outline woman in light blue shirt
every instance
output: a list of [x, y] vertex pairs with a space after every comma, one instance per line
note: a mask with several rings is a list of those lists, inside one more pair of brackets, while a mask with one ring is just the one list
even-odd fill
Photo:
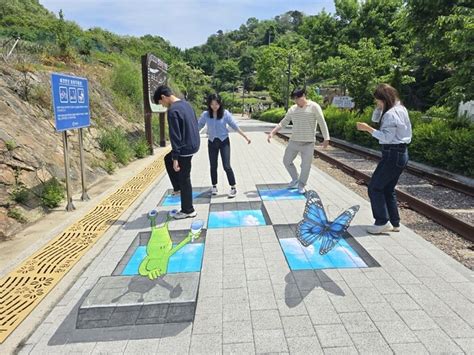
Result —
[[248, 144], [252, 142], [239, 127], [229, 111], [224, 110], [221, 97], [217, 94], [211, 94], [207, 99], [207, 106], [208, 110], [203, 112], [198, 123], [200, 129], [207, 125], [208, 141], [208, 149], [210, 164], [210, 169], [212, 185], [212, 194], [216, 196], [218, 192], [217, 188], [218, 178], [217, 170], [218, 164], [218, 156], [220, 151], [223, 166], [227, 176], [229, 184], [231, 187], [228, 197], [231, 198], [235, 197], [237, 193], [236, 186], [235, 176], [230, 164], [230, 143], [228, 125], [247, 140]]
[[408, 163], [408, 152], [407, 147], [412, 137], [412, 128], [407, 109], [401, 103], [396, 89], [387, 84], [379, 84], [376, 89], [374, 95], [377, 105], [372, 117], [372, 121], [381, 123], [379, 129], [375, 129], [365, 123], [357, 122], [357, 129], [369, 133], [378, 140], [382, 148], [382, 158], [372, 175], [368, 188], [368, 192], [375, 224], [367, 229], [370, 234], [379, 234], [391, 231], [399, 232], [400, 218], [397, 206], [395, 187], [401, 174]]

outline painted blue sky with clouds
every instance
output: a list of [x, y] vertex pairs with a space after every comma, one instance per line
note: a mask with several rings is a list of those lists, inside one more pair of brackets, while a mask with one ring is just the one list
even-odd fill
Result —
[[224, 31], [237, 29], [251, 17], [255, 17], [260, 20], [270, 19], [291, 10], [297, 10], [313, 16], [324, 8], [327, 12], [334, 12], [334, 5], [333, 0], [294, 0], [215, 0], [211, 1], [203, 0], [143, 0], [139, 1], [117, 0], [40, 0], [41, 4], [49, 10], [58, 13], [61, 8], [67, 20], [75, 21], [84, 29], [95, 27], [100, 27], [121, 35], [129, 35], [140, 36], [145, 34], [158, 35], [169, 41], [173, 45], [183, 49], [188, 48], [205, 43], [208, 36], [220, 30]]

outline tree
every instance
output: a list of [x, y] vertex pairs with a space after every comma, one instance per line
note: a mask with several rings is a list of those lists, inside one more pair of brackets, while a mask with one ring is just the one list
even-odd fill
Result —
[[[386, 45], [378, 49], [375, 45], [373, 39], [362, 39], [357, 43], [357, 48], [353, 48], [347, 45], [340, 45], [339, 50], [339, 56], [329, 58], [326, 62], [321, 64], [319, 68], [322, 76], [332, 79], [338, 84], [348, 89], [349, 95], [353, 97], [357, 108], [361, 111], [366, 107], [373, 104], [372, 92], [376, 85], [381, 82], [390, 82], [393, 76], [397, 64], [396, 60], [392, 57], [392, 51], [391, 47]], [[411, 80], [407, 77], [402, 80]]]
[[213, 76], [214, 80], [214, 86], [218, 91], [225, 90], [233, 89], [236, 81], [241, 75], [237, 62], [233, 60], [225, 60], [217, 63]]

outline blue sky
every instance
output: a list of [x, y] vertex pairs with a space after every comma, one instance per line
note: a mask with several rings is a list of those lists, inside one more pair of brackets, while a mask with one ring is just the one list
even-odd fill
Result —
[[251, 17], [255, 17], [260, 20], [270, 19], [287, 11], [296, 10], [313, 15], [324, 9], [329, 12], [334, 12], [333, 0], [212, 0], [167, 0], [138, 0], [134, 1], [124, 0], [40, 0], [41, 4], [49, 10], [58, 13], [61, 8], [67, 20], [76, 21], [84, 30], [93, 27], [100, 27], [121, 35], [133, 35], [138, 36], [146, 34], [158, 35], [169, 41], [174, 45], [183, 49], [205, 43], [208, 36], [220, 30], [230, 30], [237, 29]]

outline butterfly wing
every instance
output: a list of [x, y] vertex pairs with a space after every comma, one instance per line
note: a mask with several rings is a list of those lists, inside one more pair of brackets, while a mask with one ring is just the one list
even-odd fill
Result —
[[331, 251], [339, 241], [341, 239], [342, 235], [341, 233], [335, 233], [330, 231], [326, 231], [322, 234], [321, 239], [321, 243], [320, 247], [319, 252], [320, 255], [324, 255]]
[[319, 225], [323, 225], [324, 226], [328, 224], [327, 216], [324, 210], [324, 207], [320, 198], [318, 194], [315, 191], [311, 190], [307, 192], [307, 201], [305, 207], [303, 218], [310, 221], [314, 222]]
[[343, 234], [348, 228], [352, 220], [359, 209], [359, 205], [356, 205], [351, 207], [338, 216], [334, 221], [330, 223], [329, 230], [330, 232], [338, 234]]
[[304, 219], [297, 224], [296, 233], [297, 238], [302, 245], [306, 247], [314, 243], [319, 237], [324, 227], [321, 225], [316, 224], [311, 221]]

